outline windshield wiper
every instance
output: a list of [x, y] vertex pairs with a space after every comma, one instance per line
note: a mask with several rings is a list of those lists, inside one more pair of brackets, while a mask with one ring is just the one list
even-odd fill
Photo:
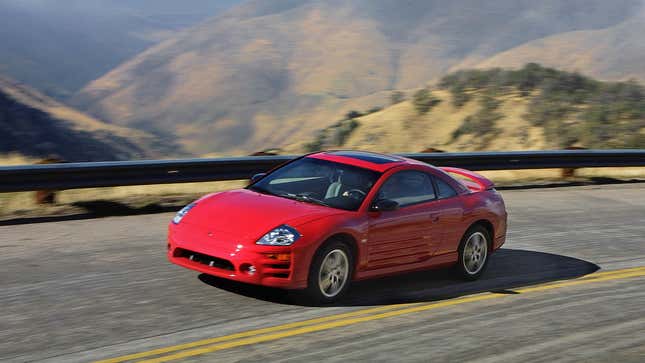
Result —
[[303, 200], [317, 204], [324, 206], [330, 207], [330, 205], [324, 201], [319, 199], [304, 195], [298, 195], [298, 197], [303, 199]]
[[287, 192], [277, 191], [271, 191], [267, 189], [256, 186], [252, 186], [248, 189], [261, 193], [286, 198], [303, 202], [311, 203], [334, 208], [324, 201], [307, 195], [301, 194], [296, 194]]
[[299, 194], [287, 193], [285, 193], [280, 195], [288, 198], [293, 199], [294, 199], [299, 201], [311, 203], [329, 207], [331, 207], [329, 204], [321, 200], [312, 197], [307, 195]]
[[276, 195], [267, 189], [257, 186], [251, 186], [247, 188], [262, 194], [272, 195]]

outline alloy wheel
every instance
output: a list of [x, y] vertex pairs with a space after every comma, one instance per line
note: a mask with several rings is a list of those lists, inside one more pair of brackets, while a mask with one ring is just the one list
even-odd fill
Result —
[[349, 261], [345, 252], [339, 249], [334, 249], [325, 256], [321, 265], [318, 278], [318, 283], [320, 291], [325, 297], [330, 298], [334, 297], [342, 291], [347, 281], [349, 273]]
[[484, 267], [487, 257], [488, 247], [486, 237], [480, 232], [476, 232], [469, 236], [469, 237], [465, 244], [463, 252], [463, 267], [468, 274], [475, 275]]

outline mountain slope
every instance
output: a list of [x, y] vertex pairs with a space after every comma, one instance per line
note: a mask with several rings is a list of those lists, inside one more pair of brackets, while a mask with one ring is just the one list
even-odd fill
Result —
[[626, 21], [611, 27], [595, 30], [583, 30], [559, 34], [532, 41], [498, 54], [481, 62], [474, 62], [478, 68], [488, 68], [493, 66], [504, 67], [520, 67], [529, 62], [535, 62], [560, 69], [584, 71], [602, 79], [619, 80], [626, 80], [631, 78], [645, 80], [645, 69], [643, 65], [645, 58], [645, 42], [641, 36], [645, 31], [645, 12], [641, 11]]
[[0, 146], [0, 154], [15, 153], [31, 157], [41, 158], [53, 155], [68, 161], [89, 161], [118, 160], [151, 157], [159, 157], [168, 147], [162, 144], [154, 137], [143, 132], [107, 124], [55, 101], [42, 94], [16, 82], [0, 77]]
[[[407, 92], [409, 100], [363, 116], [357, 114], [350, 120], [344, 120], [308, 139], [285, 148], [285, 152], [294, 153], [334, 148], [364, 149], [386, 152], [419, 152], [429, 147], [447, 151], [556, 149], [574, 146], [589, 148], [645, 148], [645, 88], [636, 82], [601, 82], [579, 74], [560, 71], [535, 64], [529, 64], [518, 70], [489, 69], [461, 71], [445, 76], [437, 86], [426, 90], [425, 98], [419, 96], [421, 92], [417, 90]], [[338, 126], [351, 124], [352, 128]]]
[[48, 94], [61, 99], [73, 94], [88, 82], [98, 77], [157, 42], [166, 38], [186, 27], [193, 25], [210, 16], [214, 15], [233, 4], [237, 0], [185, 0], [180, 2], [171, 0], [3, 0], [0, 3], [0, 73], [28, 84]]
[[577, 31], [597, 31], [627, 22], [641, 7], [641, 0], [622, 0], [611, 2], [599, 0], [548, 0], [539, 2], [524, 0], [477, 1], [399, 0], [278, 0], [269, 2], [257, 0], [247, 2], [151, 48], [90, 84], [75, 98], [74, 104], [93, 114], [126, 126], [155, 131], [177, 139], [190, 152], [197, 154], [213, 152], [237, 153], [286, 145], [330, 124], [351, 109], [364, 109], [385, 104], [390, 90], [419, 87], [453, 69], [483, 62], [499, 53], [548, 36]]

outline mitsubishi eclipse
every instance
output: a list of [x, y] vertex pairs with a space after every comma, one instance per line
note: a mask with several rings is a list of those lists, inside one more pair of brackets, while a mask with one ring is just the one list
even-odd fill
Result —
[[255, 175], [247, 188], [210, 194], [190, 204], [177, 213], [169, 225], [167, 255], [171, 262], [189, 269], [231, 280], [285, 289], [301, 289], [311, 299], [318, 303], [332, 302], [346, 293], [352, 281], [385, 276], [409, 271], [454, 266], [457, 272], [466, 279], [476, 279], [483, 273], [493, 252], [505, 242], [507, 214], [503, 200], [491, 181], [473, 172], [455, 168], [438, 168], [412, 159], [359, 151], [329, 151], [305, 155], [278, 167], [266, 174]]

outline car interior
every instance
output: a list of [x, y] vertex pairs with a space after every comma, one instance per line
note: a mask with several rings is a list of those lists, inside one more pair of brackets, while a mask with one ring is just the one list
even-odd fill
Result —
[[262, 180], [257, 184], [277, 194], [288, 194], [308, 197], [317, 199], [333, 207], [349, 210], [355, 210], [359, 208], [363, 200], [380, 175], [376, 172], [347, 165], [314, 159], [303, 159], [299, 162], [294, 162], [292, 166], [288, 165], [274, 174], [267, 175], [266, 180]]
[[436, 198], [431, 176], [420, 171], [406, 170], [392, 175], [382, 186], [378, 193], [378, 198], [392, 200], [398, 203], [400, 207], [432, 200]]

